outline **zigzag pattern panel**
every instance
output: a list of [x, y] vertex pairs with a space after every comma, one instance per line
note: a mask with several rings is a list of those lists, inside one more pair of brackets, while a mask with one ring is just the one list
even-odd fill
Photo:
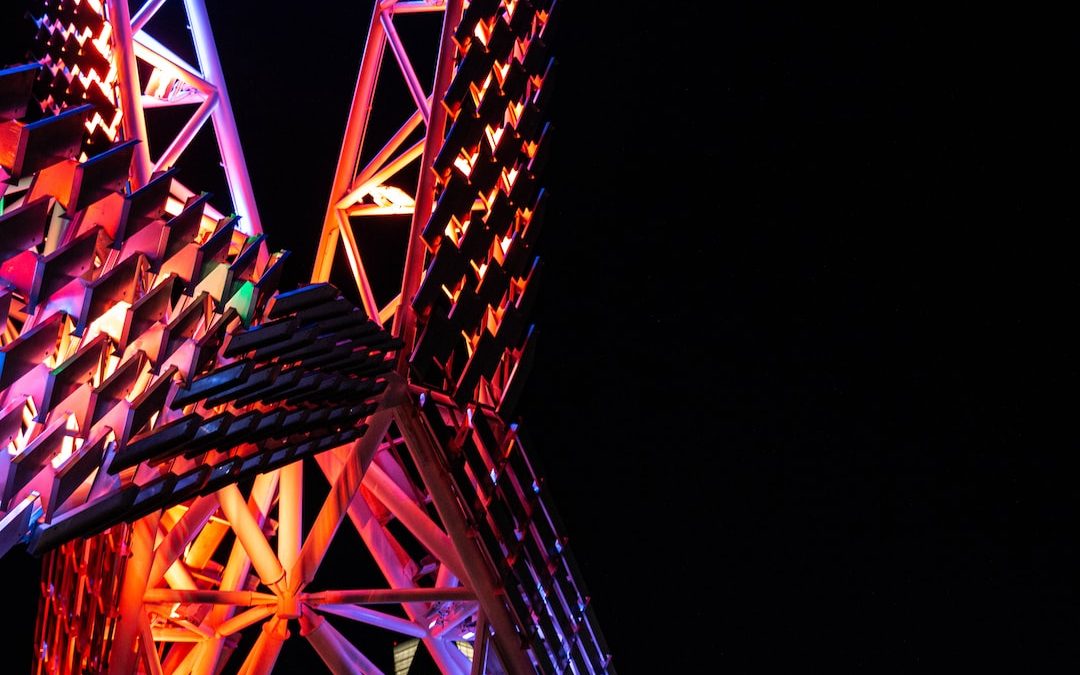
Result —
[[112, 27], [105, 18], [103, 3], [98, 0], [40, 0], [31, 4], [26, 14], [33, 23], [34, 37], [30, 56], [43, 65], [33, 91], [42, 112], [57, 113], [67, 107], [88, 104], [93, 107], [85, 122], [87, 131], [83, 143], [83, 150], [89, 154], [95, 154], [119, 138], [121, 115], [117, 103], [117, 73], [113, 56]]
[[590, 600], [542, 477], [522, 445], [516, 425], [508, 425], [492, 409], [473, 405], [462, 407], [439, 392], [425, 392], [418, 399], [427, 424], [439, 442], [457, 493], [461, 495], [488, 560], [503, 581], [506, 601], [530, 645], [538, 673], [613, 673], [610, 655], [590, 605]]
[[552, 87], [554, 63], [545, 40], [556, 23], [554, 1], [470, 2], [455, 33], [460, 62], [443, 102], [452, 120], [445, 142], [433, 164], [439, 192], [436, 206], [421, 235], [433, 253], [424, 280], [412, 302], [423, 324], [411, 361], [414, 375], [422, 382], [449, 391], [457, 402], [476, 401], [493, 406], [509, 417], [528, 367], [532, 329], [525, 320], [535, 295], [540, 266], [533, 249], [540, 231], [545, 196], [537, 181], [552, 134], [542, 115]]
[[[0, 454], [0, 553], [28, 538], [30, 552], [41, 553], [77, 536], [82, 538], [318, 452], [356, 441], [366, 431], [365, 419], [376, 409], [400, 344], [327, 283], [278, 294], [276, 288], [287, 254], [278, 252], [261, 265], [256, 254], [263, 238], [239, 233], [236, 218], [208, 219], [203, 214], [206, 194], [180, 201], [171, 172], [160, 173], [139, 189], [126, 187], [132, 143], [115, 144], [82, 161], [76, 160], [90, 107], [82, 106], [31, 122], [18, 119], [27, 106], [6, 105], [0, 124], [0, 168], [4, 201], [0, 221], [0, 315], [0, 441], [8, 450]], [[33, 66], [0, 71], [0, 101], [28, 96]]]

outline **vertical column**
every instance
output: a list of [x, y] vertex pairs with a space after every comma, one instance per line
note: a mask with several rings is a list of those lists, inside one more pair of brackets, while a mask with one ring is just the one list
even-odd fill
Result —
[[128, 619], [117, 621], [112, 643], [108, 666], [110, 675], [126, 675], [136, 672], [136, 641], [139, 634], [140, 622], [136, 619], [143, 610], [143, 598], [154, 556], [155, 538], [160, 515], [155, 513], [136, 521], [131, 529], [128, 559], [125, 565], [118, 604], [119, 615]]
[[416, 327], [416, 318], [412, 306], [412, 299], [418, 289], [423, 270], [426, 245], [419, 236], [431, 214], [434, 201], [434, 175], [431, 169], [435, 157], [443, 145], [447, 114], [442, 102], [453, 75], [456, 46], [452, 36], [462, 16], [463, 0], [447, 0], [431, 102], [430, 116], [420, 166], [418, 184], [410, 228], [402, 285], [400, 306], [395, 314], [392, 333], [403, 338], [404, 346], [400, 352], [398, 372], [404, 372], [413, 347]]
[[[241, 218], [241, 230], [254, 236], [263, 232], [252, 189], [225, 81], [204, 0], [184, 0], [187, 11], [199, 65], [205, 78], [215, 87], [218, 101], [211, 115], [235, 211]], [[268, 258], [265, 243], [260, 250], [260, 263]]]
[[132, 36], [130, 13], [127, 0], [105, 0], [112, 29], [123, 130], [127, 139], [137, 139], [141, 141], [136, 147], [132, 170], [133, 174], [132, 181], [134, 188], [141, 187], [149, 180], [152, 164], [149, 154], [146, 129], [141, 100], [141, 90]]
[[286, 571], [292, 570], [299, 556], [302, 543], [303, 461], [297, 461], [280, 469], [278, 509], [278, 560]]
[[385, 44], [385, 31], [379, 19], [382, 3], [375, 2], [346, 128], [335, 172], [333, 183], [311, 280], [315, 282], [328, 281], [330, 274], [339, 232], [339, 214], [336, 204], [347, 191], [355, 174], [372, 105], [373, 95], [378, 76]]
[[410, 400], [397, 408], [395, 416], [408, 448], [435, 505], [437, 511], [458, 552], [468, 577], [465, 583], [476, 595], [484, 615], [494, 631], [494, 640], [501, 662], [511, 675], [522, 675], [534, 672], [515, 627], [514, 622], [501, 597], [502, 591], [471, 533], [469, 526], [432, 439], [414, 404]]

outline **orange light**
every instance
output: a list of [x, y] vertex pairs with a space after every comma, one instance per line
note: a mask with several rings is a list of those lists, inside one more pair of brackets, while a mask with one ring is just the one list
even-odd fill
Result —
[[486, 48], [491, 33], [483, 21], [479, 21], [474, 29], [473, 34], [484, 46]]
[[486, 195], [481, 195], [481, 199], [482, 199], [486, 208], [489, 209], [493, 206], [496, 198], [498, 196], [499, 190], [498, 186], [496, 186]]
[[169, 215], [175, 216], [181, 213], [183, 209], [183, 203], [179, 200], [170, 195], [167, 200], [165, 210]]
[[94, 379], [94, 386], [99, 387], [102, 381], [103, 381], [115, 371], [120, 362], [120, 357], [114, 354], [110, 354], [106, 360], [105, 368], [96, 373]]
[[74, 414], [69, 414], [65, 424], [67, 431], [72, 432], [72, 435], [67, 435], [63, 438], [60, 452], [51, 460], [51, 464], [54, 469], [58, 469], [82, 444], [82, 440], [73, 434], [78, 434], [79, 429], [77, 419]]
[[119, 341], [125, 321], [127, 312], [131, 305], [125, 301], [120, 301], [91, 323], [87, 334], [88, 338], [104, 333], [108, 335], [115, 341]]
[[444, 230], [444, 235], [451, 239], [455, 244], [459, 243], [461, 238], [465, 231], [465, 227], [454, 217], [451, 218]]
[[27, 397], [22, 411], [21, 428], [19, 433], [14, 435], [12, 441], [8, 446], [8, 452], [10, 456], [15, 456], [22, 452], [30, 439], [30, 433], [37, 424], [34, 419], [37, 415], [37, 410], [32, 397]]

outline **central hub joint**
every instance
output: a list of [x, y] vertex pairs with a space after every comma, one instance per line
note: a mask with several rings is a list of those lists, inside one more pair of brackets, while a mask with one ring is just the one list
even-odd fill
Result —
[[294, 595], [289, 592], [278, 597], [277, 611], [275, 615], [284, 620], [297, 620], [301, 615], [301, 601]]

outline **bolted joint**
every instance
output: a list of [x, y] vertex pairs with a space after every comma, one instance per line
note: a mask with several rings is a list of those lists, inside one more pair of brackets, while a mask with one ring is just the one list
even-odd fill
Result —
[[306, 637], [320, 628], [325, 621], [325, 618], [313, 611], [305, 605], [301, 604], [300, 609], [301, 613], [299, 618], [300, 632], [301, 636]]
[[287, 627], [287, 621], [281, 620], [272, 620], [263, 624], [262, 630], [278, 641], [284, 641], [290, 637], [290, 633]]
[[280, 575], [275, 579], [270, 580], [260, 577], [260, 581], [274, 592], [279, 595], [287, 593], [287, 587], [285, 583], [287, 574], [285, 570], [279, 566], [280, 570]]
[[278, 597], [276, 616], [283, 620], [293, 620], [300, 619], [302, 614], [302, 605], [298, 597], [292, 594], [287, 593]]

